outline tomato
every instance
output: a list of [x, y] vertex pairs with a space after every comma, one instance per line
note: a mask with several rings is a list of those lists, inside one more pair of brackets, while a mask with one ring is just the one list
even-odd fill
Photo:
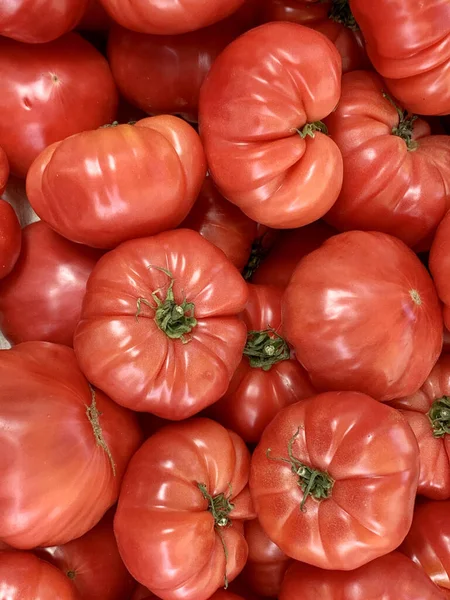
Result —
[[447, 329], [450, 329], [450, 210], [444, 218], [438, 228], [434, 239], [432, 245], [429, 258], [429, 267], [439, 296], [444, 305], [443, 310], [444, 322]]
[[443, 352], [445, 353], [449, 353], [450, 351], [450, 332], [445, 326], [444, 328], [444, 333]]
[[247, 341], [240, 364], [233, 376], [228, 389], [219, 401], [211, 407], [209, 414], [220, 423], [236, 432], [248, 443], [258, 442], [265, 428], [279, 410], [285, 406], [314, 395], [315, 391], [305, 371], [291, 353], [290, 347], [280, 334], [281, 328], [281, 306], [282, 290], [271, 286], [258, 286], [249, 284], [249, 299], [242, 317], [248, 329]]
[[112, 23], [112, 21], [101, 4], [99, 0], [88, 0], [85, 11], [78, 25], [78, 29], [86, 31], [99, 31], [108, 30]]
[[247, 546], [243, 533], [243, 520], [254, 518], [248, 487], [250, 454], [241, 438], [210, 419], [194, 419], [189, 421], [168, 425], [149, 438], [132, 458], [123, 482], [114, 524], [114, 528], [121, 556], [132, 575], [155, 594], [166, 600], [179, 599], [206, 600], [220, 587], [235, 578], [244, 566], [247, 558]]
[[72, 580], [82, 600], [123, 600], [128, 598], [135, 585], [134, 580], [128, 572], [119, 554], [113, 530], [113, 512], [109, 511], [97, 525], [83, 536], [64, 545], [51, 547], [37, 550], [39, 557], [50, 562], [61, 570], [68, 578]]
[[87, 280], [94, 266], [101, 255], [100, 251], [71, 242], [55, 232], [43, 222], [39, 221], [31, 224], [23, 229], [22, 251], [13, 272], [0, 283], [0, 329], [12, 344], [28, 341], [47, 341], [72, 346], [75, 328], [79, 320]]
[[351, 12], [346, 0], [328, 0], [317, 2], [313, 2], [302, 0], [264, 0], [262, 7], [262, 13], [261, 18], [262, 22], [279, 21], [289, 21], [301, 24], [320, 32], [330, 39], [336, 46], [342, 58], [343, 73], [369, 67], [369, 62], [365, 50], [364, 40]]
[[156, 599], [156, 596], [155, 596], [145, 587], [139, 584], [138, 584], [130, 600], [150, 600]]
[[430, 580], [414, 563], [398, 552], [393, 552], [375, 560], [368, 564], [350, 572], [336, 571], [325, 571], [309, 565], [295, 562], [288, 570], [281, 589], [280, 600], [297, 600], [300, 588], [302, 600], [339, 600], [343, 599], [354, 600], [444, 600], [444, 596]]
[[412, 526], [400, 550], [409, 557], [417, 564], [424, 569], [428, 576], [433, 580], [436, 585], [440, 586], [446, 597], [450, 597], [450, 551], [448, 541], [450, 534], [450, 501], [444, 501], [438, 502], [429, 501], [416, 505]]
[[180, 34], [197, 30], [217, 22], [232, 14], [243, 4], [245, 0], [214, 0], [214, 2], [205, 2], [201, 0], [180, 0], [176, 2], [159, 2], [144, 0], [137, 0], [125, 3], [121, 0], [101, 0], [102, 4], [113, 19], [126, 28], [135, 31], [152, 34], [167, 35]]
[[342, 95], [337, 108], [326, 120], [329, 133], [342, 152], [344, 163], [344, 180], [339, 198], [326, 217], [331, 224], [342, 230], [360, 229], [382, 231], [396, 236], [410, 246], [415, 246], [434, 231], [445, 213], [449, 203], [448, 190], [450, 183], [450, 138], [446, 136], [430, 136], [430, 126], [424, 121], [410, 116], [385, 95], [383, 81], [374, 73], [360, 71], [344, 75], [342, 81]]
[[431, 278], [417, 256], [400, 241], [383, 233], [353, 231], [332, 237], [319, 248], [304, 258], [295, 270], [283, 300], [283, 320], [285, 336], [292, 345], [300, 362], [307, 370], [315, 387], [321, 391], [336, 390], [352, 390], [366, 393], [379, 400], [389, 400], [415, 393], [423, 383], [440, 355], [443, 338], [443, 330], [441, 310]]
[[89, 278], [80, 323], [75, 333], [74, 346], [80, 365], [89, 380], [122, 405], [134, 410], [151, 412], [158, 416], [173, 420], [181, 420], [193, 415], [211, 404], [224, 394], [241, 358], [246, 336], [246, 326], [237, 316], [244, 308], [248, 295], [247, 286], [239, 273], [222, 252], [194, 231], [180, 229], [165, 232], [153, 237], [129, 241], [101, 258]]
[[210, 600], [244, 600], [244, 598], [233, 593], [223, 589], [219, 589], [213, 596], [211, 596]]
[[326, 569], [352, 570], [395, 549], [404, 539], [411, 524], [419, 472], [419, 453], [416, 439], [407, 422], [398, 411], [363, 394], [352, 392], [328, 392], [297, 403], [281, 410], [265, 430], [252, 458], [250, 478], [250, 489], [260, 523], [267, 535], [289, 557]]
[[338, 196], [342, 182], [342, 158], [337, 146], [323, 131], [321, 120], [335, 108], [340, 96], [341, 59], [334, 45], [320, 33], [294, 23], [269, 23], [247, 32], [229, 45], [215, 61], [202, 87], [200, 96], [199, 123], [211, 174], [222, 194], [239, 207], [253, 220], [275, 228], [296, 228], [317, 220], [329, 210]]
[[19, 549], [30, 549], [39, 546], [61, 545], [84, 534], [98, 522], [106, 511], [117, 499], [123, 474], [129, 460], [140, 444], [141, 434], [135, 416], [114, 403], [100, 392], [95, 392], [81, 373], [72, 350], [64, 346], [42, 342], [28, 342], [0, 352], [0, 468], [2, 483], [2, 493], [0, 497], [0, 539], [9, 545]]
[[257, 593], [265, 597], [272, 597], [277, 598], [280, 590], [284, 575], [292, 560], [284, 554], [278, 546], [271, 541], [262, 528], [258, 520], [246, 521], [244, 526], [245, 538], [247, 542], [249, 550], [248, 560], [243, 572], [244, 577], [249, 587]]
[[31, 553], [0, 551], [0, 592], [2, 600], [56, 600], [79, 600], [79, 597], [72, 583], [57, 568], [38, 558]]
[[[22, 231], [16, 214], [12, 206], [4, 200], [0, 200], [0, 280], [10, 274], [14, 267], [19, 256], [22, 242]], [[0, 282], [0, 290], [2, 284]]]
[[153, 234], [175, 227], [185, 218], [197, 197], [206, 174], [205, 157], [199, 136], [191, 126], [181, 119], [171, 116], [160, 116], [140, 120], [134, 125], [119, 125], [78, 134], [47, 148], [32, 165], [27, 178], [27, 192], [31, 205], [38, 215], [60, 234], [76, 242], [100, 248], [111, 248], [126, 240]]
[[193, 207], [181, 226], [199, 232], [203, 237], [222, 250], [230, 261], [240, 270], [244, 269], [250, 255], [253, 242], [257, 236], [257, 224], [250, 219], [235, 206], [224, 199], [215, 186], [210, 177], [206, 177], [199, 195]]
[[4, 193], [8, 181], [9, 173], [9, 162], [6, 154], [4, 150], [0, 146], [0, 197]]
[[366, 0], [350, 0], [350, 6], [365, 38], [367, 52], [375, 68], [383, 77], [390, 92], [411, 112], [427, 115], [443, 115], [450, 112], [450, 5], [447, 0], [428, 0], [424, 3], [413, 0], [380, 0], [375, 11]]
[[273, 246], [268, 255], [257, 269], [251, 280], [254, 284], [263, 284], [274, 285], [283, 289], [286, 288], [293, 273], [297, 265], [302, 258], [320, 246], [328, 238], [337, 233], [333, 228], [322, 221], [317, 221], [301, 228], [284, 231]]

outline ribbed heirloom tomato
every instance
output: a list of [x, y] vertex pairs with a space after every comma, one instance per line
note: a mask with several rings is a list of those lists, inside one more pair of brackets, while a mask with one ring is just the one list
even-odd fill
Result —
[[267, 427], [252, 457], [250, 480], [251, 493], [259, 521], [270, 539], [287, 555], [297, 560], [326, 569], [352, 570], [393, 550], [403, 541], [411, 525], [419, 473], [419, 453], [417, 443], [411, 428], [399, 412], [363, 394], [352, 392], [329, 392], [312, 397], [282, 409]]
[[201, 89], [199, 115], [200, 129], [211, 174], [222, 194], [256, 221], [275, 228], [291, 228], [303, 226], [318, 219], [330, 209], [337, 197], [342, 183], [342, 157], [335, 143], [324, 133], [325, 129], [321, 121], [336, 107], [340, 95], [341, 59], [334, 45], [323, 35], [311, 29], [292, 23], [269, 23], [249, 31], [230, 44], [216, 59]]
[[9, 275], [17, 261], [21, 250], [22, 236], [21, 228], [16, 214], [12, 206], [4, 200], [0, 199], [0, 280]]
[[429, 260], [429, 266], [440, 299], [444, 305], [443, 310], [444, 322], [447, 329], [450, 329], [450, 210], [441, 222], [439, 226], [432, 244]]
[[131, 460], [123, 483], [114, 524], [115, 533], [122, 558], [133, 576], [163, 600], [206, 600], [220, 587], [235, 578], [244, 566], [247, 558], [247, 546], [243, 532], [243, 520], [255, 518], [247, 485], [249, 472], [250, 454], [241, 438], [210, 419], [194, 419], [189, 421], [168, 425], [149, 438]]

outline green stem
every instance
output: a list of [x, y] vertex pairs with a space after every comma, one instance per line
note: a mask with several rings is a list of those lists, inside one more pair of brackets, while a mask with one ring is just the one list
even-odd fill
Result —
[[437, 438], [443, 437], [447, 434], [450, 434], [450, 396], [443, 396], [443, 397], [436, 399], [431, 406], [427, 415], [433, 429], [433, 436]]
[[399, 120], [398, 125], [392, 128], [391, 133], [399, 137], [404, 140], [409, 151], [415, 151], [418, 147], [418, 143], [412, 139], [414, 127], [414, 124], [418, 117], [415, 115], [411, 115], [406, 111], [400, 108], [388, 93], [382, 92], [384, 98], [387, 99], [396, 110], [398, 115]]
[[90, 406], [86, 406], [86, 414], [91, 425], [98, 446], [100, 446], [104, 451], [109, 459], [114, 477], [116, 476], [116, 466], [111, 452], [104, 438], [100, 423], [100, 418], [101, 414], [98, 410], [96, 404], [96, 394], [93, 387], [89, 385], [91, 392], [92, 401]]
[[248, 357], [251, 368], [260, 368], [265, 371], [270, 370], [273, 365], [279, 362], [290, 358], [290, 350], [286, 341], [271, 328], [260, 331], [249, 331], [247, 337], [247, 342], [243, 354]]
[[351, 11], [350, 6], [348, 0], [333, 0], [331, 8], [328, 15], [329, 18], [334, 21], [342, 24], [353, 31], [359, 31], [359, 27]]
[[263, 243], [265, 235], [253, 241], [249, 259], [247, 263], [242, 272], [243, 278], [247, 281], [251, 281], [252, 277], [259, 267], [261, 263], [267, 255], [269, 251], [269, 249], [265, 247]]
[[303, 497], [300, 506], [300, 510], [304, 512], [307, 499], [310, 496], [318, 501], [329, 498], [331, 496], [334, 480], [326, 473], [315, 469], [306, 465], [294, 456], [293, 451], [293, 445], [300, 432], [300, 426], [288, 443], [288, 458], [280, 457], [272, 457], [270, 448], [267, 449], [266, 454], [269, 459], [289, 464], [293, 473], [298, 477], [297, 483], [303, 492]]
[[317, 122], [309, 123], [305, 124], [302, 129], [294, 129], [299, 134], [302, 139], [304, 139], [308, 136], [314, 139], [316, 131], [318, 131], [327, 135], [328, 133], [328, 129], [326, 125], [321, 121], [315, 121]]

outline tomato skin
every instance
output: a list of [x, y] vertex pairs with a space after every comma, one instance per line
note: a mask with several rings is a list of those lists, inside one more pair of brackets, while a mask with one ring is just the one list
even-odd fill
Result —
[[[243, 520], [255, 517], [248, 488], [250, 454], [241, 438], [210, 419], [195, 419], [169, 425], [156, 433], [146, 441], [130, 462], [122, 487], [114, 524], [115, 533], [121, 555], [131, 574], [139, 581], [164, 600], [180, 599], [205, 600], [224, 584], [224, 577], [233, 580], [244, 566], [247, 558], [247, 546], [243, 533]], [[220, 528], [220, 535], [216, 530], [214, 517], [208, 509], [208, 503], [197, 484], [206, 484], [208, 493], [215, 498], [223, 493], [235, 506], [228, 514], [233, 526]], [[228, 557], [226, 562], [223, 542], [226, 546]]]
[[55, 232], [43, 222], [39, 221], [24, 227], [22, 237], [22, 250], [13, 272], [0, 283], [0, 328], [7, 339], [13, 344], [28, 341], [45, 341], [72, 346], [75, 328], [79, 320], [87, 280], [94, 266], [101, 255], [100, 251], [71, 242]]
[[78, 25], [78, 29], [85, 31], [104, 31], [109, 29], [113, 22], [112, 21], [101, 4], [99, 0], [88, 0], [85, 11]]
[[[188, 418], [216, 401], [226, 390], [233, 374], [239, 363], [246, 338], [246, 327], [237, 315], [244, 309], [248, 295], [247, 286], [239, 273], [221, 252], [196, 232], [184, 229], [165, 232], [153, 237], [126, 242], [100, 259], [89, 278], [80, 323], [75, 333], [74, 346], [80, 366], [91, 382], [107, 393], [118, 403], [134, 410], [150, 412], [165, 419], [178, 420]], [[157, 325], [152, 293], [156, 292], [161, 302], [166, 298], [170, 278], [160, 270], [161, 266], [171, 272], [174, 278], [173, 290], [176, 301], [181, 303], [185, 300], [194, 303], [194, 317], [198, 322], [182, 339], [172, 339]], [[136, 318], [138, 298], [144, 298], [148, 304], [142, 302], [140, 315]]]
[[142, 119], [134, 125], [122, 125], [81, 133], [47, 148], [31, 166], [27, 179], [27, 194], [33, 208], [41, 218], [60, 234], [76, 242], [100, 248], [111, 248], [126, 240], [154, 234], [177, 226], [185, 217], [194, 203], [206, 175], [205, 157], [199, 136], [191, 126], [177, 117], [163, 115], [157, 117]]
[[429, 268], [433, 278], [439, 297], [444, 304], [443, 311], [444, 323], [447, 329], [450, 329], [450, 281], [449, 277], [450, 271], [450, 211], [448, 211], [438, 228], [432, 244], [429, 259]]
[[287, 572], [281, 590], [279, 600], [298, 600], [298, 590], [301, 589], [302, 600], [340, 600], [344, 598], [354, 600], [444, 600], [442, 593], [417, 566], [399, 552], [393, 552], [385, 556], [378, 558], [354, 571], [325, 571], [309, 565], [300, 563], [293, 563]]
[[[73, 350], [64, 346], [42, 342], [28, 342], [0, 352], [0, 378], [2, 385], [0, 392], [0, 446], [2, 486], [2, 495], [0, 499], [0, 539], [10, 546], [20, 549], [59, 545], [83, 535], [96, 524], [117, 499], [123, 474], [130, 458], [140, 445], [141, 435], [135, 416], [117, 405], [100, 392], [96, 392], [96, 401], [103, 438], [111, 453], [115, 466], [115, 477], [108, 455], [98, 443], [86, 411], [93, 401], [93, 393], [78, 367]], [[14, 431], [14, 442], [10, 436], [10, 431]]]
[[28, 169], [35, 158], [49, 145], [83, 130], [94, 129], [114, 119], [118, 101], [116, 88], [107, 62], [95, 48], [75, 33], [70, 33], [52, 42], [31, 46], [6, 38], [0, 39], [0, 78], [3, 84], [0, 100], [0, 143], [8, 157], [12, 173], [20, 177], [25, 177]]
[[[250, 478], [250, 490], [259, 521], [269, 537], [287, 556], [326, 569], [352, 570], [393, 550], [402, 542], [409, 529], [412, 519], [419, 472], [419, 453], [416, 439], [408, 424], [399, 412], [363, 394], [352, 392], [328, 392], [299, 402], [281, 410], [265, 430], [252, 458]], [[298, 478], [289, 463], [278, 461], [277, 457], [288, 458], [288, 443], [293, 440], [293, 454], [302, 464], [327, 474], [334, 480], [330, 496], [320, 501], [308, 496], [303, 511], [299, 509], [304, 496]]]
[[0, 280], [4, 278], [11, 273], [16, 263], [20, 253], [22, 240], [22, 231], [16, 214], [12, 206], [4, 200], [0, 199]]
[[[306, 372], [293, 355], [273, 365], [266, 371], [259, 367], [252, 367], [248, 357], [244, 354], [227, 390], [220, 400], [211, 406], [210, 413], [212, 417], [226, 427], [233, 430], [248, 443], [258, 442], [265, 428], [279, 410], [285, 406], [316, 394]], [[249, 284], [249, 299], [241, 317], [249, 331], [264, 331], [271, 328], [278, 334], [281, 330], [281, 301], [283, 290], [269, 286], [260, 286]]]
[[400, 241], [383, 233], [352, 231], [332, 237], [319, 248], [304, 258], [295, 270], [283, 300], [283, 323], [285, 336], [292, 345], [300, 362], [307, 370], [314, 386], [321, 391], [345, 389], [364, 392], [379, 400], [390, 400], [415, 393], [423, 383], [440, 355], [443, 338], [443, 330], [441, 310], [431, 278], [417, 256]]
[[444, 115], [450, 112], [450, 6], [446, 0], [430, 0], [423, 4], [414, 0], [399, 0], [395, 2], [388, 0], [381, 0], [378, 4], [375, 12], [365, 0], [350, 0], [351, 9], [361, 29], [366, 41], [366, 50], [375, 68], [383, 78], [389, 90], [410, 112], [426, 115]]
[[39, 557], [49, 562], [60, 569], [72, 581], [80, 596], [84, 600], [122, 600], [129, 597], [136, 583], [128, 572], [119, 554], [113, 530], [113, 512], [109, 511], [97, 525], [83, 536], [64, 545], [40, 549], [36, 551]]
[[339, 193], [342, 181], [342, 160], [339, 150], [330, 138], [318, 131], [303, 139], [298, 133], [305, 125], [323, 119], [335, 108], [340, 96], [341, 59], [334, 45], [320, 33], [293, 23], [269, 23], [247, 32], [229, 45], [215, 61], [201, 89], [199, 113], [200, 130], [211, 174], [221, 193], [255, 221], [280, 229], [300, 227], [316, 220], [331, 208]]
[[399, 124], [399, 115], [396, 108], [389, 99], [383, 96], [385, 86], [380, 78], [374, 73], [359, 71], [344, 75], [342, 81], [342, 95], [336, 110], [326, 120], [329, 133], [340, 149], [344, 160], [344, 180], [339, 198], [326, 217], [327, 221], [340, 230], [358, 229], [380, 231], [394, 235], [413, 248], [432, 234], [443, 217], [448, 207], [448, 188], [450, 184], [450, 137], [430, 135], [430, 126], [421, 119], [413, 124], [413, 140], [419, 147], [410, 150], [405, 140], [392, 132]]
[[418, 565], [423, 568], [425, 572], [441, 589], [446, 598], [450, 596], [450, 553], [448, 543], [450, 532], [450, 501], [437, 502], [433, 501], [428, 501], [416, 506], [412, 526], [400, 550], [410, 558]]
[[70, 580], [61, 573], [57, 568], [38, 558], [31, 553], [21, 552], [0, 551], [0, 578], [4, 592], [1, 597], [7, 600], [56, 600], [81, 600]]
[[2, 147], [0, 147], [0, 197], [4, 193], [8, 181], [9, 173], [9, 162], [6, 154]]

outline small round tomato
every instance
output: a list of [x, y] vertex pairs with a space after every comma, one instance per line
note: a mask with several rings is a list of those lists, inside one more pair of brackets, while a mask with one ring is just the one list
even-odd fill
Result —
[[4, 278], [11, 273], [16, 263], [20, 253], [22, 240], [22, 231], [16, 214], [12, 206], [8, 202], [0, 199], [0, 280]]
[[195, 419], [165, 426], [146, 441], [130, 462], [121, 490], [114, 526], [115, 533], [121, 555], [128, 569], [137, 580], [165, 600], [206, 600], [219, 588], [236, 577], [244, 566], [247, 558], [247, 546], [243, 533], [243, 520], [254, 518], [248, 487], [250, 455], [243, 440], [217, 423], [208, 419]]
[[432, 245], [429, 258], [429, 266], [439, 297], [444, 305], [443, 312], [445, 327], [450, 330], [450, 211], [448, 211], [438, 228], [434, 239]]
[[0, 197], [4, 193], [8, 181], [9, 173], [9, 162], [5, 151], [0, 146]]

